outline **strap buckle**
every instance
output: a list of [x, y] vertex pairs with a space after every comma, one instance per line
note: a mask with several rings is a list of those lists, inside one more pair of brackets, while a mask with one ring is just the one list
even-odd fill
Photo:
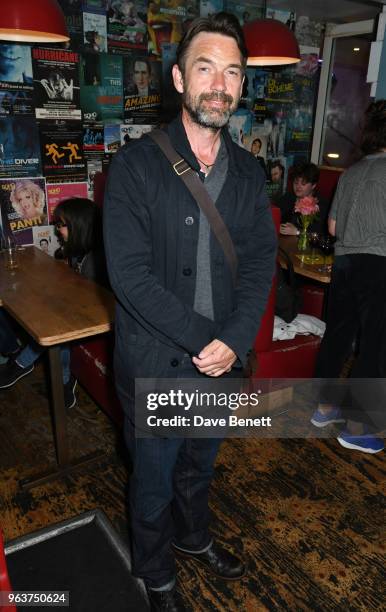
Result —
[[[180, 159], [180, 160], [176, 162], [173, 164], [173, 168], [177, 175], [180, 176], [185, 173], [190, 169], [190, 167], [184, 159]], [[185, 164], [186, 167], [179, 168], [177, 167], [181, 164]]]

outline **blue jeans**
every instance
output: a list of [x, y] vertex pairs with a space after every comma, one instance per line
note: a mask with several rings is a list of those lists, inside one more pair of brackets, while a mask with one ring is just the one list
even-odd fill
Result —
[[17, 351], [19, 347], [17, 340], [17, 336], [12, 327], [11, 323], [7, 314], [1, 307], [0, 310], [0, 353], [9, 354]]
[[[153, 438], [149, 439], [136, 437], [134, 421], [126, 413], [124, 429], [125, 440], [132, 462], [132, 471], [129, 483], [129, 506], [132, 550], [133, 574], [143, 579], [148, 588], [159, 589], [172, 586], [175, 579], [175, 561], [171, 543], [173, 542], [182, 549], [199, 552], [205, 550], [211, 543], [211, 536], [209, 532], [210, 514], [208, 503], [209, 488], [214, 472], [214, 464], [222, 439], [164, 438]], [[191, 364], [190, 357], [185, 357], [186, 365], [177, 373], [174, 369], [175, 377], [190, 378], [201, 376]], [[123, 409], [130, 405], [130, 397], [117, 380], [117, 391]]]
[[[18, 354], [16, 361], [21, 367], [29, 367], [41, 356], [46, 349], [42, 346], [31, 340], [31, 342]], [[71, 374], [70, 363], [70, 348], [66, 345], [60, 345], [60, 354], [62, 366], [63, 384], [67, 384], [69, 382]]]

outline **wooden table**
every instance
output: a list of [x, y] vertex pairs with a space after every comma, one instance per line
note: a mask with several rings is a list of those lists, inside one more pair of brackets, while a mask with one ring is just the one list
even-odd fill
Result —
[[112, 293], [93, 282], [86, 279], [72, 270], [63, 262], [56, 260], [34, 247], [26, 247], [18, 252], [19, 266], [15, 271], [9, 271], [5, 267], [2, 255], [0, 259], [0, 303], [37, 342], [48, 349], [51, 383], [53, 414], [53, 425], [58, 467], [54, 470], [40, 475], [22, 483], [26, 487], [35, 486], [65, 473], [96, 458], [96, 453], [70, 464], [67, 431], [67, 417], [64, 402], [62, 371], [59, 345], [66, 342], [106, 332], [111, 329], [114, 317], [114, 297]]
[[[324, 284], [329, 284], [331, 280], [331, 271], [324, 270], [322, 271], [318, 270], [319, 264], [312, 264], [303, 262], [298, 256], [297, 242], [298, 238], [295, 236], [289, 236], [279, 235], [279, 245], [289, 256], [293, 265], [294, 271], [297, 274], [320, 282]], [[281, 257], [279, 252], [279, 262], [282, 267], [286, 268], [285, 260]]]

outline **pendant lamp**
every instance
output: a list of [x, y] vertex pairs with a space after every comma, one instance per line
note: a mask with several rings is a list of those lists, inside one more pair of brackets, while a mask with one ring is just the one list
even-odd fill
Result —
[[69, 38], [63, 13], [57, 1], [58, 0], [0, 0], [0, 44], [2, 40], [16, 42], [64, 42], [69, 40]]
[[248, 58], [247, 65], [252, 66], [262, 66], [292, 64], [301, 61], [298, 43], [293, 32], [283, 23], [277, 20], [271, 19], [260, 19], [250, 22], [246, 22], [243, 27], [246, 44], [248, 51]]

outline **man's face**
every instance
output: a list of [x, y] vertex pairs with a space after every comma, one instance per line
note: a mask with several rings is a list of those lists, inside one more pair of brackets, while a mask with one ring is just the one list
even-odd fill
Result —
[[145, 62], [140, 61], [136, 61], [134, 65], [134, 81], [138, 88], [141, 89], [147, 88], [149, 85], [149, 81], [150, 77], [147, 65]]
[[55, 76], [50, 79], [50, 83], [57, 95], [61, 94], [63, 92], [64, 88], [64, 83], [63, 78], [58, 75]]
[[259, 154], [261, 147], [260, 142], [257, 140], [255, 140], [252, 144], [251, 149], [251, 153], [256, 156], [257, 155]]
[[306, 197], [312, 194], [316, 186], [317, 185], [306, 181], [306, 179], [300, 177], [296, 177], [293, 182], [293, 187], [294, 193], [297, 198], [301, 198]]
[[183, 107], [193, 121], [201, 126], [216, 129], [226, 125], [230, 116], [237, 108], [241, 94], [243, 81], [243, 72], [240, 53], [236, 41], [232, 38], [221, 34], [202, 32], [193, 39], [187, 53], [184, 74], [183, 76], [177, 65], [173, 66], [173, 75], [175, 87], [182, 95]]
[[279, 183], [281, 180], [282, 176], [282, 172], [280, 168], [281, 167], [275, 166], [271, 168], [271, 178], [272, 182], [277, 183]]

